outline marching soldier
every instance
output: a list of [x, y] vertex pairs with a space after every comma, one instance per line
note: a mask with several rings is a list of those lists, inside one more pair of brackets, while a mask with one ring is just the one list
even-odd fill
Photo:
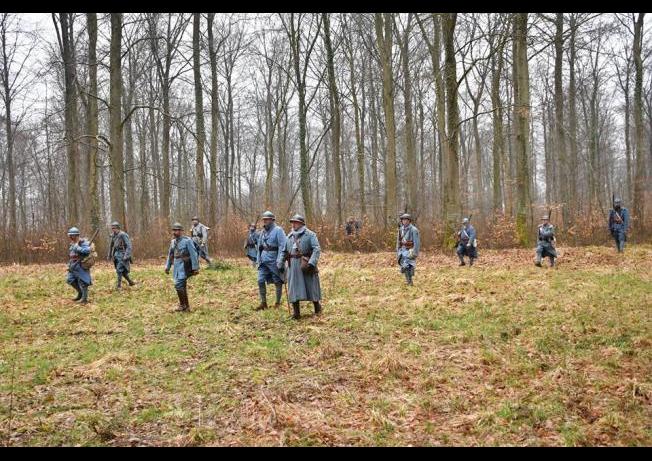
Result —
[[107, 259], [112, 260], [116, 271], [117, 278], [116, 289], [120, 290], [123, 276], [130, 286], [136, 285], [129, 276], [130, 269], [130, 265], [132, 258], [132, 247], [129, 236], [126, 232], [121, 230], [120, 224], [116, 221], [111, 223], [111, 239]]
[[463, 226], [461, 230], [458, 233], [457, 255], [458, 255], [460, 262], [460, 266], [465, 266], [464, 256], [469, 256], [469, 265], [472, 266], [475, 258], [477, 260], [477, 249], [476, 232], [474, 228], [470, 223], [469, 219], [465, 217], [462, 222]]
[[346, 225], [345, 226], [345, 231], [347, 236], [356, 236], [359, 234], [360, 228], [361, 227], [359, 222], [355, 220], [353, 216], [350, 216], [347, 221]]
[[192, 219], [192, 224], [191, 235], [192, 239], [197, 245], [199, 249], [198, 253], [200, 257], [210, 264], [212, 262], [208, 255], [208, 250], [207, 246], [208, 242], [208, 232], [210, 228], [199, 222], [199, 218], [195, 215]]
[[256, 223], [250, 223], [249, 226], [249, 232], [246, 240], [244, 246], [245, 254], [251, 261], [254, 267], [256, 266], [257, 244], [260, 233], [257, 229]]
[[179, 223], [174, 223], [172, 227], [174, 237], [171, 241], [168, 253], [167, 264], [166, 262], [165, 273], [169, 275], [170, 267], [174, 264], [173, 273], [174, 284], [180, 303], [175, 311], [180, 312], [189, 311], [190, 309], [187, 291], [187, 278], [198, 274], [200, 268], [198, 256], [193, 241], [189, 238], [183, 235], [183, 226]]
[[69, 257], [67, 281], [77, 292], [77, 296], [73, 300], [82, 304], [88, 304], [88, 288], [92, 283], [90, 270], [83, 267], [81, 262], [86, 257], [90, 255], [91, 249], [89, 242], [85, 239], [80, 239], [80, 230], [76, 227], [71, 227], [67, 233], [70, 239], [71, 243], [69, 247]]
[[288, 283], [288, 300], [293, 306], [293, 319], [300, 319], [300, 301], [313, 301], [316, 316], [321, 313], [321, 291], [317, 265], [320, 257], [320, 246], [316, 234], [305, 226], [305, 217], [295, 214], [290, 220], [293, 229], [289, 234], [282, 251], [284, 259], [288, 261], [287, 277]]
[[536, 255], [535, 266], [542, 267], [542, 258], [548, 255], [550, 262], [550, 267], [554, 267], [557, 254], [554, 244], [555, 240], [554, 231], [554, 227], [550, 224], [548, 215], [544, 215], [542, 218], [543, 222], [538, 228], [538, 241], [536, 249]]
[[406, 280], [408, 285], [413, 285], [413, 278], [416, 266], [416, 259], [418, 255], [420, 247], [420, 237], [419, 230], [412, 223], [412, 219], [410, 215], [406, 213], [400, 216], [401, 223], [398, 232], [396, 250], [401, 273], [405, 274]]
[[627, 238], [627, 234], [629, 226], [629, 213], [627, 208], [622, 207], [622, 201], [620, 198], [616, 198], [613, 202], [613, 209], [610, 211], [608, 225], [609, 223], [609, 229], [615, 241], [617, 250], [619, 253], [624, 251], [625, 242]]
[[263, 228], [258, 238], [257, 245], [256, 263], [258, 270], [258, 285], [261, 302], [256, 311], [268, 308], [266, 294], [266, 284], [273, 283], [276, 289], [276, 300], [275, 307], [280, 307], [284, 279], [283, 275], [284, 269], [284, 261], [282, 251], [286, 243], [286, 237], [282, 228], [275, 223], [275, 215], [270, 211], [266, 211], [262, 214], [263, 224]]

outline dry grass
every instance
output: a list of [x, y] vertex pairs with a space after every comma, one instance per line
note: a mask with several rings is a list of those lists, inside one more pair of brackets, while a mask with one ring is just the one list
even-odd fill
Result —
[[112, 293], [113, 271], [105, 262], [95, 269], [90, 305], [82, 307], [69, 301], [73, 291], [63, 283], [64, 264], [0, 267], [0, 436], [2, 444], [21, 445], [650, 445], [652, 441], [652, 322], [652, 246], [629, 246], [623, 260], [607, 247], [562, 248], [558, 269], [535, 268], [531, 250], [482, 251], [478, 266], [457, 268], [455, 258], [439, 253], [423, 253], [412, 289], [404, 285], [392, 254], [324, 254], [321, 276], [325, 297], [323, 317], [315, 318], [307, 306], [302, 308], [305, 318], [297, 323], [287, 320], [287, 309], [253, 312], [258, 302], [255, 273], [243, 259], [229, 261], [231, 268], [204, 270], [190, 282], [191, 314], [169, 313], [176, 300], [170, 277], [163, 274], [161, 260], [135, 265], [134, 277], [140, 284], [120, 293]]

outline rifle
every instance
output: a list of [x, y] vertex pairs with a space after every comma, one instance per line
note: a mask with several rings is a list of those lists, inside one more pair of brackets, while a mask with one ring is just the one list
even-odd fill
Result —
[[92, 237], [89, 241], [89, 246], [91, 245], [97, 236], [99, 232], [99, 227], [98, 227]]

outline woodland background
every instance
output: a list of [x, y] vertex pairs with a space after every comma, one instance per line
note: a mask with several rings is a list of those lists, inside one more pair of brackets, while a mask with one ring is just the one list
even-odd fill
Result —
[[350, 214], [365, 223], [354, 248], [364, 251], [387, 249], [394, 244], [397, 216], [404, 211], [414, 214], [426, 248], [448, 248], [461, 217], [471, 215], [482, 247], [500, 248], [532, 245], [540, 215], [550, 210], [562, 245], [605, 244], [610, 240], [606, 221], [613, 194], [622, 197], [632, 216], [632, 241], [649, 240], [652, 161], [652, 73], [649, 66], [652, 47], [644, 13], [340, 14], [287, 13], [279, 14], [57, 13], [32, 15], [0, 13], [0, 204], [0, 261], [43, 262], [65, 258], [67, 228], [76, 224], [88, 237], [99, 227], [98, 250], [104, 252], [109, 221], [119, 220], [134, 239], [136, 258], [164, 255], [171, 221], [189, 222], [195, 213], [212, 229], [210, 247], [214, 254], [239, 254], [247, 227], [264, 209], [272, 209], [283, 226], [294, 212], [303, 213], [326, 249], [352, 249], [343, 237], [343, 225]]

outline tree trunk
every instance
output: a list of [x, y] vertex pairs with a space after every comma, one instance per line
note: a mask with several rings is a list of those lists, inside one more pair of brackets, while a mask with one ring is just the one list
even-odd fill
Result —
[[121, 101], [122, 95], [121, 57], [122, 13], [111, 13], [110, 71], [110, 105], [109, 109], [110, 129], [110, 161], [111, 165], [110, 194], [112, 219], [126, 223], [125, 208], [123, 142]]
[[641, 228], [644, 223], [644, 216], [645, 206], [644, 202], [645, 180], [646, 175], [645, 166], [644, 138], [645, 134], [645, 130], [643, 118], [643, 97], [642, 93], [643, 75], [642, 45], [644, 17], [645, 13], [639, 13], [636, 21], [634, 27], [633, 57], [635, 70], [633, 111], [635, 131], [635, 176], [634, 181], [633, 214], [636, 219], [637, 227]]
[[203, 103], [203, 93], [201, 81], [200, 52], [200, 47], [199, 43], [200, 35], [200, 13], [194, 13], [193, 30], [193, 59], [195, 102], [196, 123], [197, 137], [196, 164], [196, 197], [195, 201], [196, 211], [198, 215], [204, 214], [207, 208], [206, 203], [205, 184], [204, 167], [203, 163], [204, 159], [205, 133]]
[[88, 53], [89, 89], [87, 124], [87, 128], [89, 148], [89, 184], [90, 206], [90, 220], [93, 233], [98, 229], [100, 224], [99, 207], [97, 168], [98, 142], [98, 127], [99, 123], [97, 97], [97, 17], [97, 13], [87, 13]]
[[408, 188], [408, 202], [407, 207], [410, 213], [417, 217], [420, 211], [417, 195], [418, 176], [413, 121], [412, 94], [412, 84], [409, 64], [409, 35], [411, 28], [411, 23], [412, 13], [408, 13], [408, 23], [404, 34], [402, 38], [401, 51], [404, 85], [403, 84], [405, 119], [405, 133], [406, 171], [405, 178]]

